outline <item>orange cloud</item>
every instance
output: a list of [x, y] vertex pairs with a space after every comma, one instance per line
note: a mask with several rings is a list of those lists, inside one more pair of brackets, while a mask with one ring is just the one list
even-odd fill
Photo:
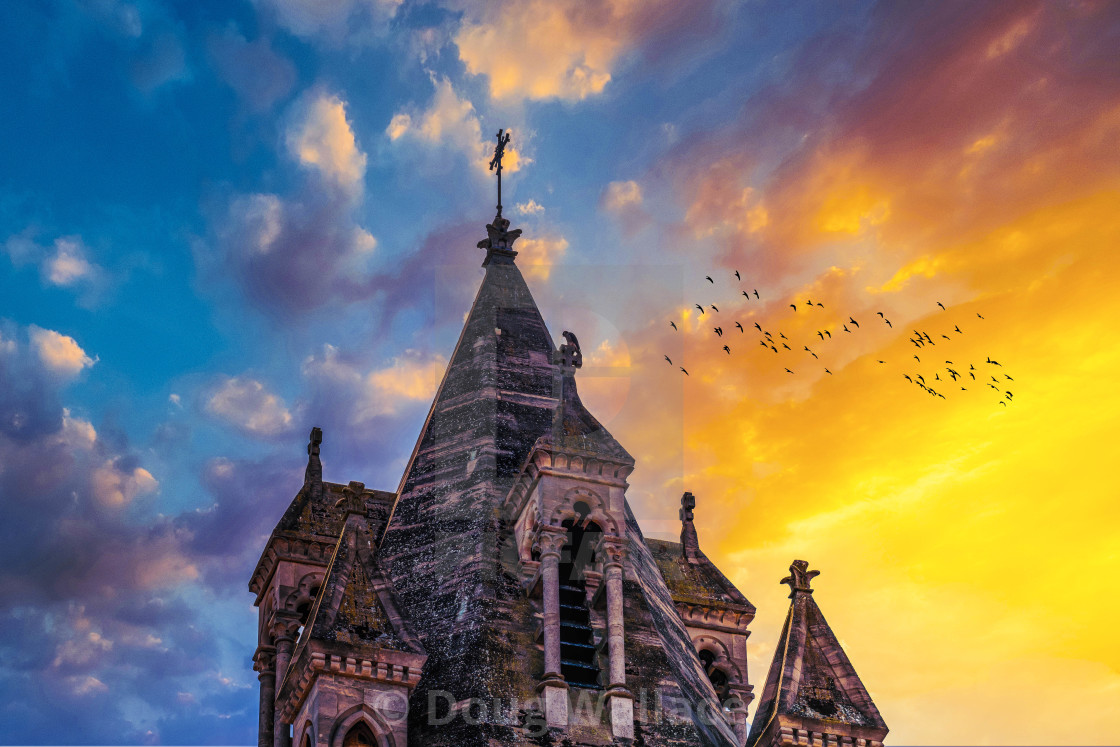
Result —
[[303, 118], [290, 129], [287, 135], [287, 145], [292, 154], [301, 164], [314, 168], [325, 178], [349, 190], [361, 191], [367, 160], [366, 156], [359, 148], [347, 117], [344, 102], [337, 96], [319, 93], [309, 102]]

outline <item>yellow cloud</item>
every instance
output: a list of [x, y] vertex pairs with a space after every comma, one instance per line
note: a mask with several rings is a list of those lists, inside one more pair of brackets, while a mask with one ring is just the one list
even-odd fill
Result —
[[302, 120], [289, 130], [287, 140], [289, 150], [302, 164], [316, 168], [325, 178], [350, 189], [360, 189], [367, 162], [366, 155], [358, 148], [354, 134], [347, 119], [345, 103], [337, 96], [319, 93], [310, 103]]
[[519, 264], [524, 275], [528, 279], [543, 282], [547, 281], [550, 275], [552, 266], [560, 261], [568, 248], [569, 242], [561, 236], [548, 236], [537, 239], [522, 239], [517, 246]]
[[[626, 44], [617, 23], [604, 23], [589, 13], [581, 13], [576, 1], [523, 0], [495, 7], [485, 18], [465, 22], [454, 38], [468, 73], [488, 75], [490, 95], [496, 99], [539, 99], [556, 98], [579, 100], [600, 92], [611, 79], [610, 68]], [[626, 12], [627, 2], [611, 3], [612, 10]]]

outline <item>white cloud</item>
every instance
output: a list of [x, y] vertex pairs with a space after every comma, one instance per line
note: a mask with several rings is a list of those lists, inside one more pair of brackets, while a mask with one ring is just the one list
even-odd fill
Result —
[[283, 400], [278, 396], [267, 391], [262, 383], [250, 378], [228, 377], [211, 394], [206, 404], [207, 411], [245, 432], [254, 436], [271, 437], [285, 432], [291, 427], [293, 418]]
[[44, 329], [33, 325], [28, 328], [31, 342], [43, 364], [52, 372], [66, 376], [72, 376], [93, 365], [97, 360], [87, 355], [74, 339], [52, 330]]
[[107, 508], [120, 508], [129, 504], [137, 497], [155, 492], [160, 485], [149, 471], [141, 467], [136, 467], [131, 470], [122, 469], [110, 459], [94, 470], [91, 480], [91, 486], [94, 497], [101, 506]]
[[287, 132], [287, 145], [291, 154], [302, 164], [316, 169], [323, 177], [351, 191], [361, 192], [367, 161], [366, 155], [358, 148], [354, 134], [346, 115], [345, 103], [336, 96], [320, 92], [307, 105], [303, 118]]
[[[393, 142], [406, 138], [431, 146], [447, 147], [463, 153], [469, 161], [482, 171], [488, 171], [494, 144], [483, 138], [480, 120], [472, 103], [458, 94], [448, 79], [432, 76], [435, 93], [429, 107], [423, 111], [401, 111], [395, 114], [386, 129], [386, 133]], [[523, 157], [515, 144], [506, 147], [503, 162], [503, 172], [517, 172], [529, 160]]]
[[45, 261], [44, 272], [47, 280], [52, 284], [60, 286], [69, 286], [81, 280], [90, 278], [94, 272], [94, 268], [87, 260], [80, 240], [75, 237], [66, 237], [55, 240], [55, 253]]
[[371, 32], [383, 27], [394, 17], [403, 0], [253, 0], [257, 6], [269, 9], [280, 23], [294, 34], [303, 37], [322, 37], [332, 42], [359, 41], [370, 36]]
[[516, 203], [515, 208], [520, 215], [535, 215], [544, 212], [545, 208], [534, 200], [530, 199], [527, 203]]

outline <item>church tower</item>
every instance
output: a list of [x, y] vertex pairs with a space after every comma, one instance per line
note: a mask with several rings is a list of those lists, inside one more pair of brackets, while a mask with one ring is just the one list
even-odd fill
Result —
[[[576, 334], [565, 330], [557, 347], [518, 268], [514, 245], [520, 233], [502, 216], [500, 190], [498, 212], [482, 240], [484, 276], [396, 491], [386, 492], [323, 481], [319, 453], [323, 433], [312, 430], [306, 479], [267, 543], [249, 586], [261, 611], [256, 665], [261, 680], [260, 747], [432, 747], [492, 747], [510, 745], [742, 747], [747, 739], [746, 709], [754, 694], [748, 677], [746, 644], [755, 609], [702, 552], [694, 523], [695, 496], [682, 496], [680, 542], [645, 539], [626, 498], [629, 475], [641, 466], [581, 403], [577, 382], [583, 358]], [[504, 141], [500, 132], [494, 162], [500, 174]]]

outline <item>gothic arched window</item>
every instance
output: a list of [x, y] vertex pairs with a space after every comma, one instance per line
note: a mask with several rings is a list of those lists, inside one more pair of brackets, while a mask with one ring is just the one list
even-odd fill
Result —
[[347, 733], [343, 741], [343, 747], [377, 747], [378, 741], [369, 727], [364, 721], [358, 721]]

